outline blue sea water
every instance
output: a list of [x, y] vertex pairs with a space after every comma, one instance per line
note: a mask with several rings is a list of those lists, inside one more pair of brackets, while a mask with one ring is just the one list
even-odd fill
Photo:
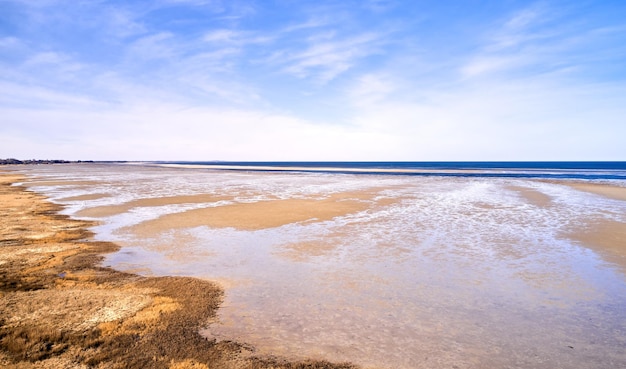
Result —
[[276, 161], [266, 162], [244, 161], [189, 161], [187, 162], [158, 162], [162, 164], [177, 164], [219, 167], [235, 170], [240, 166], [242, 170], [267, 171], [282, 171], [289, 170], [301, 172], [308, 171], [342, 173], [342, 169], [347, 173], [430, 176], [477, 177], [527, 178], [564, 179], [603, 180], [626, 180], [626, 161], [522, 161], [512, 162], [478, 161], [432, 162], [402, 162], [398, 161], [386, 162], [318, 162]]

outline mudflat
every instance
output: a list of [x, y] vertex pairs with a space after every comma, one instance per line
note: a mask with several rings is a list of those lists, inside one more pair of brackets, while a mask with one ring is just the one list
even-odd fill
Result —
[[19, 175], [0, 173], [0, 303], [0, 366], [20, 368], [217, 368], [352, 368], [351, 364], [334, 364], [323, 361], [290, 362], [274, 357], [259, 357], [254, 355], [254, 348], [231, 341], [218, 342], [204, 338], [199, 332], [215, 314], [223, 298], [223, 291], [215, 283], [188, 277], [143, 277], [98, 266], [103, 254], [117, 250], [117, 244], [93, 241], [87, 227], [94, 224], [57, 214], [61, 208], [22, 186], [11, 186], [16, 182], [23, 182], [25, 178]]

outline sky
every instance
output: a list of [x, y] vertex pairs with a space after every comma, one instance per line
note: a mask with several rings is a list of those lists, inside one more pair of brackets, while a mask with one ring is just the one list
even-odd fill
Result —
[[113, 1], [99, 0], [0, 0], [0, 158], [90, 160], [180, 160], [391, 161], [626, 160], [626, 1], [411, 0], [312, 1], [194, 0]]

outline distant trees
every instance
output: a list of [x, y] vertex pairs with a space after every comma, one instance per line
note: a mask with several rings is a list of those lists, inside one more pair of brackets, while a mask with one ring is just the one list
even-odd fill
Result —
[[73, 163], [90, 162], [94, 161], [85, 161], [77, 160], [79, 161], [56, 160], [40, 160], [36, 159], [26, 160], [20, 160], [13, 158], [9, 158], [7, 159], [0, 159], [0, 165], [8, 165], [31, 164], [56, 164]]

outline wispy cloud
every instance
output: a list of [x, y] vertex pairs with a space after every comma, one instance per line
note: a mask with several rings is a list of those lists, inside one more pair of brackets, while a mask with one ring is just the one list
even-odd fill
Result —
[[122, 38], [143, 34], [148, 31], [146, 26], [140, 20], [141, 13], [134, 12], [128, 9], [111, 7], [104, 9], [105, 16], [100, 19], [105, 23], [100, 25], [102, 29], [115, 36]]
[[3, 37], [1, 38], [0, 39], [0, 47], [4, 48], [13, 47], [20, 45], [20, 41], [18, 38], [14, 37]]
[[365, 0], [367, 1], [363, 1], [363, 6], [367, 9], [371, 10], [375, 12], [382, 12], [387, 11], [395, 7], [397, 2], [396, 0]]
[[626, 34], [623, 29], [619, 31], [619, 27], [609, 26], [591, 21], [584, 21], [555, 6], [549, 6], [544, 2], [534, 4], [514, 12], [505, 19], [498, 28], [489, 30], [481, 46], [460, 65], [459, 70], [463, 78], [489, 78], [503, 73], [509, 78], [526, 78], [541, 74], [551, 73], [556, 75], [577, 69], [581, 70], [597, 64], [602, 59], [611, 62], [626, 54], [626, 47], [616, 47], [615, 38], [623, 38]]
[[39, 86], [30, 86], [19, 83], [14, 83], [6, 81], [0, 81], [0, 106], [9, 107], [18, 107], [39, 110], [55, 108], [75, 108], [79, 107], [88, 108], [92, 108], [100, 104], [98, 101], [86, 96], [82, 95]]
[[349, 90], [348, 94], [354, 106], [363, 107], [371, 106], [387, 99], [389, 94], [396, 90], [396, 85], [388, 75], [371, 73], [360, 76]]
[[294, 75], [300, 78], [311, 78], [323, 84], [328, 82], [350, 69], [361, 59], [379, 52], [378, 43], [380, 40], [380, 36], [373, 33], [368, 33], [352, 37], [341, 39], [334, 38], [331, 34], [326, 33], [321, 35], [321, 41], [311, 41], [309, 45], [303, 51], [292, 52], [288, 51], [282, 53], [282, 59], [279, 63], [283, 65], [286, 72]]
[[[540, 2], [520, 8], [496, 2], [476, 10], [466, 5], [456, 14], [446, 4], [372, 0], [365, 2], [265, 2], [209, 0], [176, 0], [108, 2], [83, 0], [70, 7], [61, 0], [23, 1], [6, 0], [16, 10], [3, 15], [7, 31], [0, 39], [0, 126], [1, 150], [41, 153], [41, 157], [72, 157], [80, 143], [91, 149], [80, 156], [107, 159], [113, 142], [123, 139], [118, 159], [185, 158], [320, 160], [591, 159], [626, 158], [618, 139], [626, 134], [621, 118], [625, 116], [626, 97], [626, 29], [610, 5], [584, 3], [564, 7], [552, 2]], [[576, 143], [589, 139], [582, 150]]]
[[[496, 157], [500, 160], [519, 160], [521, 152], [527, 160], [566, 160], [598, 160], [619, 155], [618, 143], [610, 132], [623, 131], [618, 122], [626, 112], [625, 79], [601, 82], [582, 71], [598, 63], [597, 54], [603, 54], [602, 62], [619, 60], [619, 50], [614, 47], [605, 50], [603, 38], [612, 36], [598, 34], [596, 24], [589, 24], [584, 28], [571, 26], [578, 21], [568, 19], [566, 13], [555, 14], [545, 6], [531, 6], [511, 13], [492, 28], [475, 35], [478, 46], [446, 62], [448, 67], [427, 67], [437, 78], [425, 76], [405, 66], [392, 65], [382, 71], [363, 73], [348, 92], [353, 112], [351, 123], [362, 131], [372, 131], [396, 139], [398, 156], [418, 158], [422, 160], [489, 160]], [[587, 141], [581, 132], [591, 132]], [[560, 139], [563, 145], [554, 143]], [[461, 157], [461, 153], [473, 153]]]
[[172, 58], [177, 55], [177, 52], [180, 48], [174, 40], [173, 34], [166, 32], [162, 32], [142, 37], [130, 44], [128, 48], [128, 57], [134, 59], [151, 60]]
[[242, 31], [231, 29], [216, 29], [208, 32], [202, 37], [202, 41], [218, 45], [235, 46], [239, 46], [239, 47], [252, 44], [264, 44], [272, 41], [275, 39], [270, 35], [262, 35], [256, 32], [248, 31]]
[[464, 77], [469, 78], [485, 75], [491, 73], [508, 70], [520, 66], [527, 65], [529, 61], [528, 57], [507, 55], [480, 55], [472, 57], [471, 60], [461, 67], [461, 72]]
[[494, 35], [487, 38], [486, 42], [460, 69], [463, 76], [469, 78], [512, 69], [527, 65], [537, 61], [537, 49], [541, 41], [545, 39], [544, 35], [539, 34], [533, 27], [542, 17], [541, 11], [535, 5], [515, 13], [506, 20], [499, 29], [493, 31]]
[[288, 33], [292, 32], [323, 27], [328, 25], [329, 21], [327, 17], [318, 16], [310, 18], [305, 21], [292, 24], [285, 27], [281, 30], [281, 33]]

